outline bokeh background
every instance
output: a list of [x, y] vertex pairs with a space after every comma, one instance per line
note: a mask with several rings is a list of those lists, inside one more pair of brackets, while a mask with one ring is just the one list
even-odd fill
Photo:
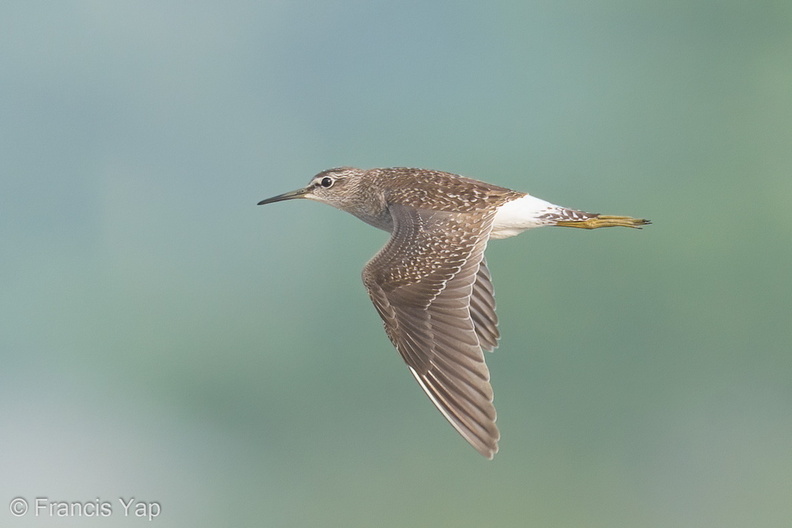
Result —
[[[117, 499], [160, 503], [159, 526], [371, 526], [788, 527], [792, 521], [792, 228], [792, 3], [771, 1], [329, 1], [122, 2], [5, 2], [0, 9], [0, 502], [2, 526], [132, 526]], [[461, 173], [582, 209], [650, 218], [655, 223], [644, 231], [543, 229], [491, 244], [487, 255], [494, 275], [503, 339], [489, 359], [503, 438], [499, 455], [490, 463], [469, 447], [431, 406], [388, 342], [360, 281], [360, 269], [388, 236], [332, 208], [304, 201], [255, 207], [258, 200], [304, 185], [314, 173], [337, 165], [426, 167]], [[113, 516], [102, 519], [35, 517], [35, 497], [56, 501], [111, 501]], [[8, 504], [19, 495], [32, 503], [27, 516], [13, 517]]]

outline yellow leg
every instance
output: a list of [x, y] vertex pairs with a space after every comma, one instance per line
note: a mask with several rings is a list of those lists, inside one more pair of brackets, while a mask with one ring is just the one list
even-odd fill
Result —
[[556, 225], [564, 227], [571, 227], [587, 229], [593, 229], [605, 227], [612, 227], [617, 226], [635, 228], [639, 229], [644, 225], [651, 224], [650, 220], [631, 218], [633, 217], [621, 216], [598, 215], [584, 220], [564, 220], [558, 221]]

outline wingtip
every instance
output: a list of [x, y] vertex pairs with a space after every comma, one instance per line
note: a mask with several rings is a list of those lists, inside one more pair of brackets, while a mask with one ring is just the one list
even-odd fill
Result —
[[499, 449], [497, 443], [493, 448], [484, 450], [480, 449], [478, 449], [479, 453], [483, 455], [486, 459], [491, 460], [493, 460]]

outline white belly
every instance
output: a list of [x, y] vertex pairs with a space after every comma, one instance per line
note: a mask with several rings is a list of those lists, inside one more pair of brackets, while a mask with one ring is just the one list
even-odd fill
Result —
[[553, 224], [553, 221], [541, 218], [548, 213], [561, 209], [560, 207], [541, 199], [528, 195], [526, 195], [506, 203], [498, 209], [494, 218], [490, 238], [500, 239], [515, 236], [528, 229]]

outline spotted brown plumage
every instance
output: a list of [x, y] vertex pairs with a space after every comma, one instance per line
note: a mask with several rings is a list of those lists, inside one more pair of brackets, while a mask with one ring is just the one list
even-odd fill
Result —
[[483, 354], [496, 348], [500, 337], [492, 284], [484, 253], [489, 239], [510, 237], [530, 228], [551, 225], [589, 229], [617, 226], [640, 228], [650, 221], [620, 216], [607, 216], [561, 207], [527, 194], [441, 171], [405, 168], [362, 169], [343, 167], [319, 172], [305, 188], [263, 200], [259, 204], [302, 198], [323, 202], [350, 213], [370, 224], [391, 233], [390, 241], [363, 267], [363, 282], [382, 321], [387, 335], [426, 394], [457, 431], [484, 456], [492, 458], [497, 451], [499, 437], [489, 372]]

